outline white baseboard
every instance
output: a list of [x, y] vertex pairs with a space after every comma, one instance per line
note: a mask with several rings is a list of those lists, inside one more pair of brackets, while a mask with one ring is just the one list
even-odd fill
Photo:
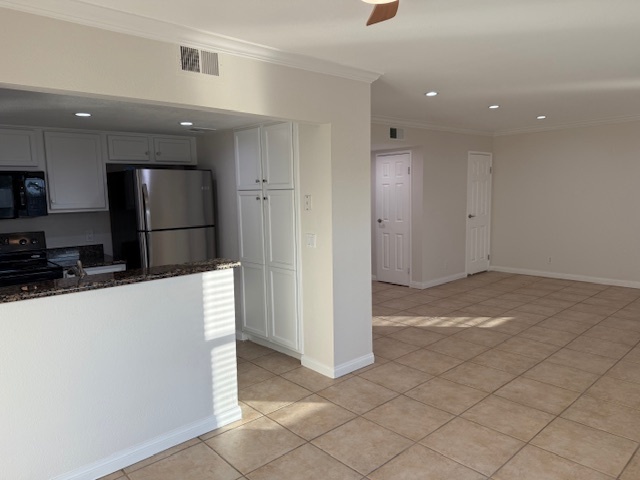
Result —
[[283, 346], [270, 342], [262, 338], [246, 332], [242, 332], [243, 338], [240, 340], [248, 340], [259, 345], [266, 347], [294, 358], [300, 359], [302, 355], [301, 353]]
[[545, 277], [566, 280], [581, 281], [605, 285], [633, 288], [640, 288], [640, 282], [634, 281], [622, 280], [571, 274], [516, 268], [496, 266], [491, 266], [489, 271], [494, 271], [506, 273], [521, 274], [525, 275]]
[[377, 277], [376, 275], [372, 275], [372, 281], [377, 281]]
[[238, 420], [242, 418], [241, 408], [237, 406], [228, 410], [174, 430], [143, 443], [116, 453], [106, 458], [64, 474], [55, 477], [51, 480], [91, 480], [102, 477], [152, 456], [158, 453]]
[[249, 339], [249, 336], [247, 335], [243, 332], [239, 330], [237, 330], [236, 333], [236, 339], [240, 341], [245, 341]]
[[357, 370], [373, 364], [375, 360], [373, 352], [335, 367], [328, 366], [305, 355], [302, 358], [302, 365], [306, 367], [330, 378], [338, 378]]
[[467, 277], [467, 273], [461, 272], [463, 273], [459, 273], [445, 277], [443, 277], [425, 282], [416, 282], [412, 281], [410, 285], [411, 288], [423, 289], [430, 288], [438, 286], [457, 280], [462, 279]]

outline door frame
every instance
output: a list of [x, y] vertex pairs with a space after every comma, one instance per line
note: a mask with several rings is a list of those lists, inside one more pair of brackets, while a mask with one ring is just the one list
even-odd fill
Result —
[[377, 167], [379, 158], [384, 157], [407, 154], [409, 158], [409, 167], [410, 169], [408, 187], [408, 223], [409, 227], [408, 238], [409, 242], [407, 256], [407, 263], [409, 266], [409, 271], [407, 287], [411, 287], [413, 283], [412, 247], [413, 243], [413, 215], [412, 188], [414, 168], [413, 163], [413, 156], [411, 150], [400, 150], [398, 151], [388, 151], [375, 153], [374, 164], [374, 173], [373, 177], [374, 181], [372, 199], [373, 197], [372, 226], [372, 232], [374, 232], [372, 239], [372, 250], [375, 251], [374, 261], [375, 265], [375, 273], [372, 277], [372, 280], [378, 280], [378, 273], [380, 266], [378, 261], [377, 240], [377, 223], [376, 219], [377, 207], [377, 193], [378, 171]]
[[[493, 152], [468, 151], [467, 160], [467, 176], [466, 189], [465, 222], [465, 272], [468, 277], [469, 275], [469, 252], [468, 245], [469, 239], [468, 216], [469, 215], [468, 208], [469, 184], [469, 161], [471, 155], [485, 155], [489, 156], [491, 170], [493, 165]], [[492, 198], [493, 186], [493, 176], [491, 173], [490, 182], [490, 195], [491, 203], [488, 215], [489, 217], [488, 228], [487, 251], [491, 252], [491, 242], [492, 214], [493, 202]], [[491, 267], [491, 259], [489, 255], [488, 264], [488, 271]]]

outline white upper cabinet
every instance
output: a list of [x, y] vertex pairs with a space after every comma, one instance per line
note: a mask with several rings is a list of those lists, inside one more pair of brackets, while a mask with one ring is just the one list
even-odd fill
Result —
[[260, 189], [263, 182], [261, 160], [261, 128], [257, 127], [252, 129], [236, 131], [235, 136], [236, 176], [238, 190], [251, 190]]
[[107, 134], [108, 155], [107, 161], [111, 163], [151, 163], [174, 164], [197, 164], [195, 139], [191, 137], [149, 135], [141, 134]]
[[293, 145], [292, 128], [292, 123], [280, 123], [235, 132], [236, 171], [237, 185], [237, 190], [253, 190], [262, 188], [271, 189], [294, 189]]
[[26, 167], [34, 167], [38, 166], [38, 160], [36, 144], [36, 131], [28, 129], [1, 128], [0, 131], [0, 168], [9, 167], [21, 168]]
[[50, 205], [48, 210], [57, 212], [74, 211], [88, 211], [107, 210], [104, 167], [102, 155], [102, 140], [99, 134], [48, 131], [44, 133], [45, 147]]
[[196, 164], [195, 147], [195, 139], [184, 137], [176, 137], [152, 136], [154, 157], [155, 161], [160, 163], [181, 164], [179, 163], [190, 164]]
[[148, 135], [107, 135], [108, 151], [108, 160], [111, 162], [151, 162], [151, 154]]
[[290, 189], [294, 188], [292, 127], [292, 123], [282, 123], [280, 124], [270, 125], [263, 127], [262, 138], [263, 154], [262, 158], [263, 174], [267, 188], [272, 189]]

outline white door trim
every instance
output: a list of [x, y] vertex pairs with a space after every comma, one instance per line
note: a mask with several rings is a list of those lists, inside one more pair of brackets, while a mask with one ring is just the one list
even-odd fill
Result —
[[[411, 150], [402, 150], [398, 151], [379, 153], [375, 155], [375, 185], [373, 190], [374, 204], [374, 210], [372, 218], [372, 231], [377, 232], [377, 218], [376, 220], [377, 207], [377, 185], [378, 181], [377, 172], [377, 165], [380, 158], [399, 155], [408, 155], [409, 159], [409, 170], [410, 168], [408, 187], [408, 224], [409, 228], [408, 235], [408, 240], [407, 263], [409, 267], [409, 271], [406, 286], [410, 286], [412, 282], [413, 271], [412, 266], [412, 212], [413, 208], [412, 201], [412, 192], [413, 174], [414, 170], [412, 152]], [[372, 238], [373, 245], [376, 249], [375, 262], [375, 272], [373, 276], [374, 280], [380, 278], [379, 271], [380, 267], [378, 259], [380, 254], [377, 250], [377, 233]]]
[[[469, 217], [468, 205], [469, 185], [468, 168], [471, 155], [481, 155], [488, 156], [491, 170], [492, 173], [493, 157], [492, 152], [468, 151], [467, 170], [467, 205], [465, 221], [465, 230], [466, 234], [465, 245], [465, 270], [468, 276], [470, 273], [469, 242]], [[487, 252], [491, 252], [491, 232], [492, 210], [492, 195], [493, 177], [491, 173], [489, 181], [489, 199], [488, 222], [487, 247]], [[487, 264], [487, 272], [491, 267], [490, 255]]]

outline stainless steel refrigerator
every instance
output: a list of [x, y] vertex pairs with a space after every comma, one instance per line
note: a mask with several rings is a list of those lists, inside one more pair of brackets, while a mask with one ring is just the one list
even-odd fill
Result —
[[211, 172], [207, 170], [190, 170], [132, 168], [108, 173], [108, 183], [114, 258], [127, 260], [127, 268], [150, 267], [206, 260], [215, 258], [215, 233], [213, 189]]

